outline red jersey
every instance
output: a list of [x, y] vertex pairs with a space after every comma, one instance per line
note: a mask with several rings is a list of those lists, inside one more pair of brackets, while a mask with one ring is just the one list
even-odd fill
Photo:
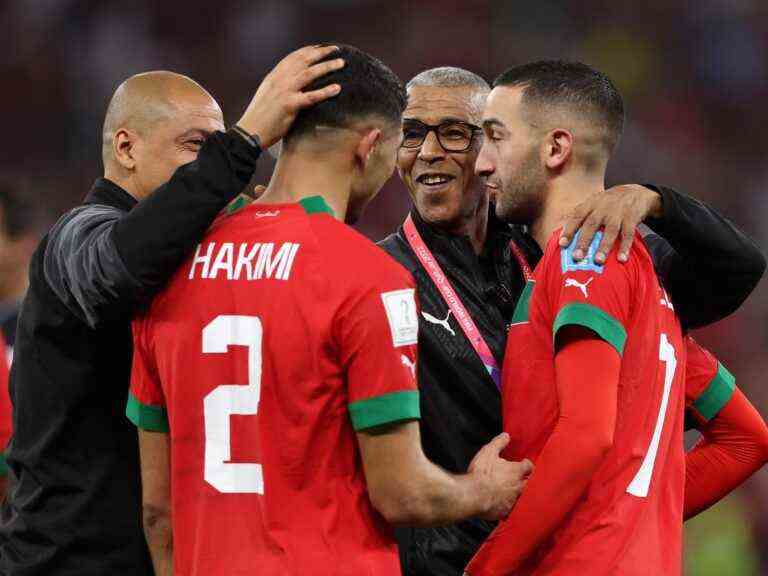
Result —
[[517, 307], [509, 333], [503, 373], [503, 426], [512, 439], [504, 455], [516, 461], [527, 457], [535, 463], [558, 419], [553, 343], [559, 329], [570, 324], [589, 328], [622, 356], [614, 444], [602, 462], [584, 494], [549, 540], [536, 551], [516, 574], [602, 576], [665, 574], [670, 576], [681, 572], [684, 474], [683, 426], [685, 345], [678, 320], [664, 291], [660, 287], [651, 258], [642, 240], [635, 240], [627, 264], [618, 263], [615, 250], [604, 265], [595, 264], [593, 257], [602, 234], [597, 235], [584, 262], [574, 263], [571, 255], [575, 243], [562, 250], [558, 245], [559, 234], [554, 234]]
[[714, 356], [695, 341], [692, 337], [688, 336], [686, 340], [686, 350], [687, 354], [686, 363], [686, 429], [698, 427], [705, 424], [717, 415], [724, 406], [730, 401], [735, 389], [735, 378]]
[[370, 504], [355, 432], [388, 423], [418, 418], [419, 410], [415, 378], [417, 315], [413, 281], [409, 273], [369, 240], [333, 218], [327, 205], [319, 195], [294, 204], [253, 205], [216, 221], [201, 244], [134, 327], [134, 367], [127, 415], [139, 426], [152, 430], [170, 430], [174, 573], [181, 575], [389, 575], [399, 573], [399, 562], [391, 528]]

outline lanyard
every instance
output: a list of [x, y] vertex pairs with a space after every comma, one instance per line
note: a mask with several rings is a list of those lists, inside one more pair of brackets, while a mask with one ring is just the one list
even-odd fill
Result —
[[499, 390], [501, 386], [499, 367], [490, 349], [482, 335], [453, 288], [434, 256], [426, 245], [414, 224], [410, 213], [404, 223], [404, 232], [408, 242], [440, 293], [459, 324]]
[[514, 255], [517, 261], [525, 279], [527, 283], [528, 282], [533, 280], [533, 275], [529, 265], [525, 256], [521, 249], [517, 245], [514, 240], [510, 240], [509, 246], [513, 255]]

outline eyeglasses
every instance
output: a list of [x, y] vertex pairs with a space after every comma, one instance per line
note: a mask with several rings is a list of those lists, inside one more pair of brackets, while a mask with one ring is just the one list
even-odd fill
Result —
[[482, 132], [481, 128], [470, 123], [459, 121], [449, 121], [436, 125], [429, 125], [416, 120], [410, 120], [403, 123], [403, 135], [401, 147], [408, 149], [417, 149], [422, 146], [429, 132], [435, 132], [438, 142], [446, 152], [466, 152], [471, 148], [476, 134]]

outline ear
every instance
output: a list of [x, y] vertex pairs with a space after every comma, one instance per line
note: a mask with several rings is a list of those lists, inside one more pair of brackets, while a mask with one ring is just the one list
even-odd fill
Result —
[[545, 163], [548, 168], [553, 169], [561, 169], [568, 161], [572, 153], [574, 140], [573, 134], [569, 131], [564, 129], [555, 129], [550, 132], [546, 141], [545, 158]]
[[112, 140], [112, 150], [115, 161], [121, 166], [128, 170], [133, 170], [136, 164], [135, 153], [135, 147], [139, 136], [134, 132], [124, 128], [119, 128], [115, 133]]
[[377, 128], [366, 131], [360, 141], [359, 141], [355, 150], [355, 157], [356, 161], [364, 170], [367, 165], [377, 145], [381, 138], [381, 130]]

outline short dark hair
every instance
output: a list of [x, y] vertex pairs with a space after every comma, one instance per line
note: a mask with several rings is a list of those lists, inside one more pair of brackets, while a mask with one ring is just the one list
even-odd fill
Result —
[[378, 59], [352, 46], [335, 43], [340, 49], [327, 56], [324, 61], [342, 57], [345, 61], [345, 66], [316, 80], [307, 87], [304, 91], [312, 91], [337, 82], [341, 87], [341, 92], [336, 96], [314, 105], [299, 112], [285, 139], [286, 143], [311, 131], [318, 126], [347, 127], [355, 120], [369, 116], [378, 116], [393, 123], [399, 124], [406, 105], [407, 98], [403, 83], [394, 72]]
[[625, 110], [622, 97], [609, 77], [584, 63], [559, 60], [542, 60], [510, 68], [496, 78], [492, 86], [524, 87], [522, 103], [529, 105], [546, 107], [555, 106], [563, 106], [580, 113], [592, 115], [605, 129], [606, 138], [605, 144], [610, 154], [617, 145], [623, 130]]

